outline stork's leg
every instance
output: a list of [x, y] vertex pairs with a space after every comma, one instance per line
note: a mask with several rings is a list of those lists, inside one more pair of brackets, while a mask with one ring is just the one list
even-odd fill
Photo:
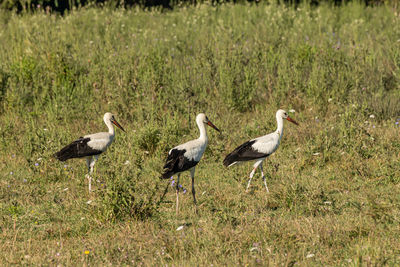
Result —
[[257, 168], [258, 167], [254, 167], [252, 171], [249, 176], [250, 177], [248, 181], [247, 188], [246, 186], [246, 191], [247, 193], [250, 186], [251, 182], [251, 181], [254, 175]]
[[92, 175], [94, 170], [94, 166], [98, 159], [99, 155], [95, 155], [95, 156], [91, 158], [90, 165], [89, 181], [89, 192], [91, 192], [91, 183], [92, 179], [91, 175]]
[[178, 215], [179, 199], [179, 186], [180, 174], [177, 175], [176, 191], [176, 215]]
[[250, 174], [250, 178], [248, 182], [247, 189], [246, 187], [246, 191], [247, 193], [250, 186], [251, 181], [255, 173], [257, 168], [258, 168], [261, 163], [262, 165], [262, 163], [264, 159], [260, 159], [262, 160], [258, 160], [253, 166], [253, 169], [251, 173]]
[[264, 184], [266, 189], [267, 193], [269, 193], [269, 189], [268, 189], [265, 176], [264, 176], [262, 164], [260, 164], [261, 173]]
[[86, 176], [87, 180], [88, 178], [89, 190], [89, 194], [91, 191], [91, 184], [92, 176], [91, 178], [92, 166], [91, 168], [92, 162], [92, 157], [86, 157], [86, 161], [88, 170], [88, 174]]
[[197, 203], [195, 195], [194, 177], [195, 172], [195, 168], [192, 168], [190, 172], [192, 181], [192, 191], [193, 199], [195, 206], [195, 211], [197, 215], [198, 212], [197, 207]]
[[99, 157], [99, 155], [95, 155], [92, 159], [90, 166], [90, 172], [92, 175], [94, 168], [94, 166], [97, 161]]

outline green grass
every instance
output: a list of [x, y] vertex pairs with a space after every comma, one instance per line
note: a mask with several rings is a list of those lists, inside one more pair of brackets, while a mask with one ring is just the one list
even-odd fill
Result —
[[[347, 266], [376, 265], [398, 265], [400, 261], [399, 225], [400, 215], [400, 127], [394, 123], [400, 120], [400, 11], [387, 6], [371, 7], [354, 4], [337, 7], [322, 5], [317, 8], [302, 6], [296, 10], [283, 6], [260, 4], [246, 5], [198, 6], [165, 13], [134, 10], [81, 9], [61, 17], [43, 13], [18, 15], [0, 12], [0, 175], [0, 262], [5, 265], [142, 265], [146, 266], [241, 265], [343, 265]], [[205, 112], [223, 134], [209, 130], [209, 146], [195, 173], [200, 215], [195, 215], [190, 190], [181, 196], [180, 215], [175, 217], [175, 193], [170, 189], [163, 203], [156, 205], [166, 183], [158, 179], [168, 150], [173, 146], [199, 136], [194, 121], [198, 112]], [[294, 117], [301, 126], [286, 123], [281, 147], [264, 164], [271, 193], [267, 195], [257, 172], [249, 194], [244, 191], [252, 164], [245, 164], [227, 169], [222, 166], [223, 157], [243, 141], [275, 130], [275, 113], [278, 108], [295, 109]], [[84, 160], [70, 160], [65, 165], [52, 158], [53, 153], [82, 134], [105, 130], [102, 117], [107, 110], [114, 113], [126, 132], [118, 131], [114, 143], [96, 165], [94, 192], [88, 195]], [[189, 173], [182, 178], [183, 187], [190, 188]]]

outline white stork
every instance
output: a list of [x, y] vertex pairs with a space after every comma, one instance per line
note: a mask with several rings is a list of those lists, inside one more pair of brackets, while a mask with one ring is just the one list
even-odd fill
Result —
[[250, 174], [250, 178], [247, 185], [246, 192], [249, 189], [252, 177], [253, 177], [257, 167], [260, 167], [262, 178], [267, 192], [269, 192], [266, 181], [263, 171], [262, 164], [265, 159], [269, 156], [276, 151], [279, 146], [283, 133], [283, 118], [297, 125], [299, 124], [296, 121], [289, 117], [285, 110], [280, 109], [276, 112], [277, 128], [275, 132], [250, 140], [237, 147], [236, 149], [225, 157], [223, 164], [228, 167], [240, 162], [246, 161], [255, 160], [252, 171]]
[[180, 173], [185, 171], [190, 170], [191, 177], [192, 181], [192, 190], [193, 200], [197, 211], [197, 204], [195, 195], [194, 178], [195, 171], [195, 167], [199, 162], [206, 148], [208, 141], [207, 133], [205, 128], [205, 124], [209, 125], [219, 132], [221, 131], [209, 120], [205, 114], [201, 113], [196, 116], [196, 122], [200, 131], [200, 137], [196, 139], [177, 146], [173, 148], [169, 151], [161, 178], [162, 179], [168, 179], [172, 176], [176, 174], [178, 175], [176, 186], [176, 214], [178, 214], [179, 198], [179, 185]]
[[108, 132], [101, 132], [93, 134], [86, 135], [74, 141], [57, 152], [53, 155], [60, 161], [65, 161], [72, 158], [79, 158], [86, 157], [86, 161], [88, 169], [88, 173], [86, 176], [89, 181], [89, 193], [91, 190], [91, 184], [93, 169], [95, 164], [98, 159], [99, 155], [106, 151], [106, 150], [112, 143], [115, 136], [115, 132], [113, 124], [122, 130], [125, 131], [121, 125], [116, 121], [113, 114], [108, 112], [104, 114], [103, 119], [108, 128]]

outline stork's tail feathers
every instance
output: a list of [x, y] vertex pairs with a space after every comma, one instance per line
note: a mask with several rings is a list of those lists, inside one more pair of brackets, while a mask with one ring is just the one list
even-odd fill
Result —
[[228, 167], [236, 163], [237, 159], [237, 154], [235, 153], [231, 153], [227, 155], [224, 160], [223, 163], [224, 166]]
[[171, 175], [172, 177], [174, 173], [172, 172], [167, 171], [161, 174], [163, 175], [159, 178], [162, 179], [167, 179], [171, 178]]
[[75, 150], [76, 145], [72, 143], [73, 144], [68, 145], [60, 150], [61, 151], [56, 152], [54, 155], [55, 158], [61, 161], [65, 161], [71, 158], [77, 157], [76, 156], [76, 148]]

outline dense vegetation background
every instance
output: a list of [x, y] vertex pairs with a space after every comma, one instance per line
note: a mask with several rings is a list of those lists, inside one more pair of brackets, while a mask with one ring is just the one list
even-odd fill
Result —
[[[265, 1], [255, 0], [213, 0], [209, 1], [199, 0], [63, 0], [0, 0], [0, 8], [8, 10], [25, 11], [31, 11], [39, 9], [46, 9], [62, 13], [77, 8], [88, 6], [105, 6], [110, 8], [122, 7], [126, 8], [134, 6], [137, 6], [145, 8], [156, 7], [160, 7], [163, 9], [172, 9], [176, 7], [192, 5], [196, 5], [209, 2], [213, 5], [217, 5], [225, 3], [236, 3], [257, 2], [296, 5], [296, 6], [302, 3], [310, 4], [316, 6], [322, 3], [327, 4], [325, 3], [339, 5], [352, 2], [354, 0], [269, 0]], [[392, 1], [384, 0], [360, 0], [359, 2], [368, 5], [378, 5], [392, 3]]]
[[[395, 265], [400, 263], [399, 225], [400, 215], [400, 126], [400, 16], [396, 5], [368, 6], [354, 2], [334, 7], [330, 4], [290, 6], [268, 3], [223, 4], [218, 6], [207, 4], [178, 8], [173, 11], [89, 7], [77, 9], [62, 16], [42, 9], [32, 12], [0, 11], [0, 175], [0, 262], [6, 265], [18, 264], [49, 265], [98, 264], [173, 265], [331, 265]], [[209, 131], [209, 146], [196, 172], [196, 179], [200, 214], [195, 216], [190, 193], [182, 193], [180, 215], [175, 217], [174, 194], [171, 189], [162, 203], [158, 202], [166, 181], [158, 179], [167, 152], [173, 145], [198, 137], [194, 119], [198, 112], [205, 112], [223, 134]], [[265, 163], [271, 193], [267, 195], [258, 175], [254, 180], [249, 194], [244, 191], [251, 165], [245, 164], [227, 169], [222, 166], [222, 158], [243, 141], [272, 131], [276, 128], [275, 113], [278, 108], [293, 109], [292, 115], [301, 125], [286, 124], [281, 147]], [[108, 111], [112, 111], [128, 132], [119, 131], [113, 144], [96, 165], [96, 191], [88, 195], [84, 160], [74, 160], [63, 163], [54, 160], [52, 154], [67, 143], [84, 134], [104, 130], [102, 115]], [[182, 181], [183, 188], [191, 187], [186, 173]]]

